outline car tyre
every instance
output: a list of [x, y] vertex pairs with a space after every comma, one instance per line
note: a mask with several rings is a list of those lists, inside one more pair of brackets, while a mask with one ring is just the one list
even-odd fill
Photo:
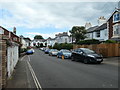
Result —
[[97, 62], [97, 64], [101, 64], [101, 62]]
[[84, 64], [88, 64], [88, 59], [84, 59], [83, 63], [84, 61]]
[[72, 55], [71, 60], [74, 61], [75, 61], [74, 57]]
[[57, 57], [58, 58], [59, 58], [58, 54]]

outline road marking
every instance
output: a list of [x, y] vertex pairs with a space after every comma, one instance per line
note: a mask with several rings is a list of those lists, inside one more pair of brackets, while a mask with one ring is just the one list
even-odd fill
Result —
[[23, 56], [20, 60], [21, 62], [25, 57], [27, 55]]
[[30, 56], [28, 56], [28, 60], [30, 61]]
[[[38, 90], [42, 90], [42, 88], [38, 80], [32, 67], [28, 61], [27, 60], [28, 66], [29, 68], [33, 78], [35, 84]], [[29, 59], [31, 58], [29, 57], [28, 55]]]

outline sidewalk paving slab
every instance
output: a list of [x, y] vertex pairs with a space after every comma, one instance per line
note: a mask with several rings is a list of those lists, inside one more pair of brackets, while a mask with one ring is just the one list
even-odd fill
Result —
[[17, 64], [12, 76], [11, 77], [8, 81], [7, 84], [6, 89], [9, 88], [34, 88], [35, 87], [34, 82], [32, 78], [31, 74], [28, 67], [26, 59], [28, 59], [26, 58], [21, 61], [20, 59], [19, 62]]

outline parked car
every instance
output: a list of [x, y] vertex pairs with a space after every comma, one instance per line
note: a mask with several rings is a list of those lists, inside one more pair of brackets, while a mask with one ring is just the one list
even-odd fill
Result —
[[62, 58], [63, 59], [67, 58], [71, 58], [71, 54], [73, 54], [68, 50], [63, 49], [59, 51], [57, 55], [58, 58]]
[[49, 55], [52, 56], [57, 56], [58, 52], [58, 50], [56, 49], [52, 49], [49, 51]]
[[81, 61], [85, 63], [85, 64], [90, 63], [99, 63], [100, 64], [103, 60], [103, 56], [100, 54], [98, 54], [94, 51], [87, 48], [79, 48], [77, 49], [72, 52], [72, 57], [71, 55], [72, 60], [79, 61]]
[[34, 53], [34, 49], [30, 49], [26, 51], [26, 54], [33, 54]]
[[46, 48], [44, 52], [46, 53], [44, 54], [49, 54], [50, 49], [48, 48]]

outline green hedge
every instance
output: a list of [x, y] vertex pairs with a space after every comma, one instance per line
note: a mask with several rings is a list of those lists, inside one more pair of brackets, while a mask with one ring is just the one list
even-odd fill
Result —
[[117, 43], [117, 41], [111, 40], [107, 40], [103, 43]]
[[26, 52], [28, 50], [26, 48], [22, 48], [21, 50], [20, 48], [20, 53]]
[[100, 44], [101, 42], [98, 40], [94, 39], [91, 39], [87, 40], [83, 40], [78, 42], [77, 44], [84, 45], [96, 44]]
[[60, 50], [63, 49], [69, 49], [67, 50], [73, 49], [73, 44], [63, 43], [60, 44], [56, 43], [55, 44], [55, 45], [51, 48]]

